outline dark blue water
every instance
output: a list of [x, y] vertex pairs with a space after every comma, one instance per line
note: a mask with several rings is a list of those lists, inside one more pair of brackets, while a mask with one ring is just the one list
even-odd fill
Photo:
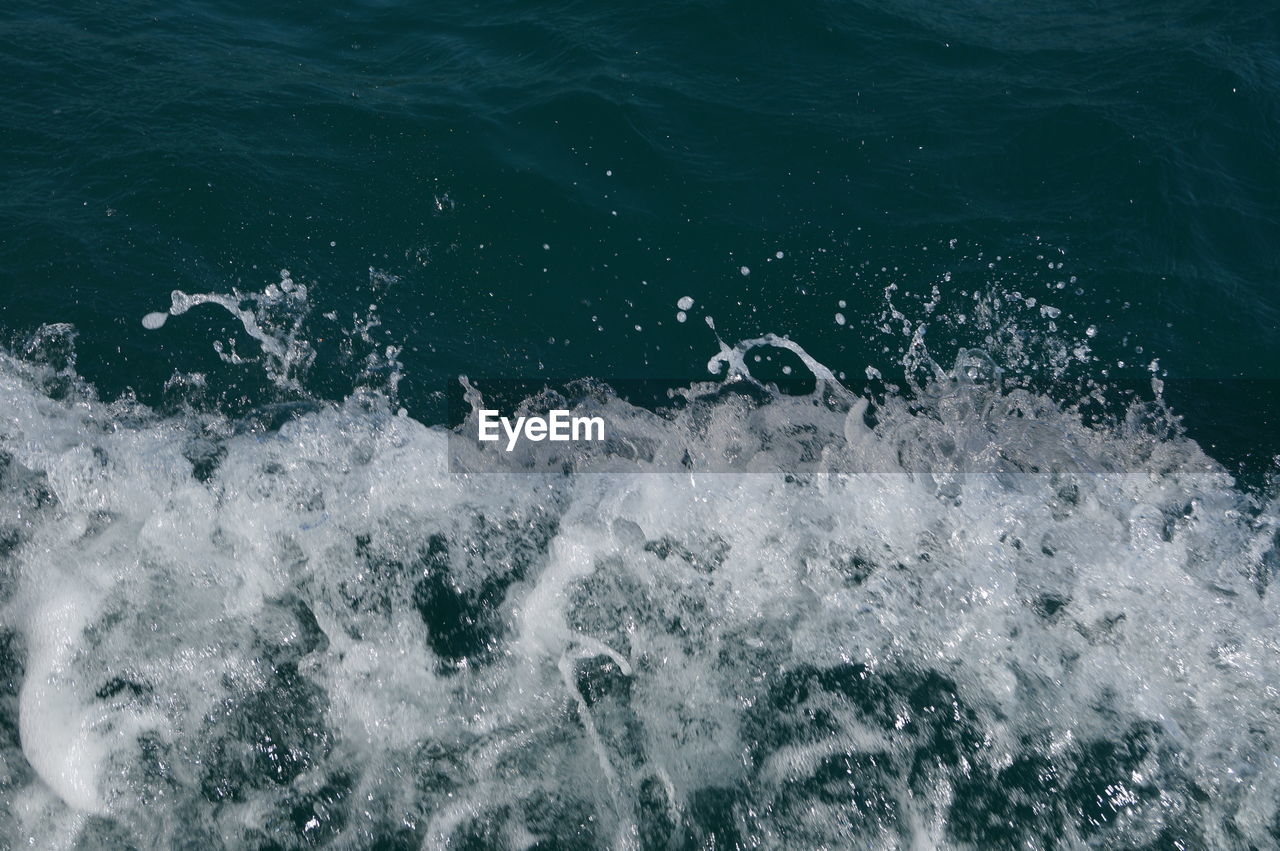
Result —
[[[1280, 16], [1268, 3], [715, 3], [257, 4], [226, 2], [13, 3], [0, 7], [0, 461], [5, 746], [0, 776], [5, 842], [49, 847], [1009, 847], [1273, 847], [1279, 841], [1275, 481], [1280, 445]], [[609, 492], [586, 456], [506, 485], [440, 473], [439, 427], [462, 421], [460, 374], [532, 388], [586, 377], [647, 398], [606, 408], [633, 442], [605, 453], [662, 474], [691, 448], [708, 470], [770, 469], [796, 490], [645, 478]], [[658, 426], [644, 418], [662, 389], [708, 380], [708, 357], [769, 333], [790, 338], [813, 363], [778, 345], [743, 345], [741, 355], [763, 386], [747, 400], [713, 397]], [[810, 474], [831, 459], [804, 440], [838, 448], [853, 469], [918, 473], [927, 497], [880, 482], [840, 497]], [[861, 420], [890, 452], [856, 448], [852, 395], [809, 396], [814, 362], [873, 403]], [[948, 483], [947, 475], [1004, 466], [1021, 484]], [[952, 366], [970, 350], [1000, 381], [972, 381]], [[218, 304], [180, 310], [172, 291], [227, 296]], [[163, 328], [144, 329], [142, 316], [173, 308]]]

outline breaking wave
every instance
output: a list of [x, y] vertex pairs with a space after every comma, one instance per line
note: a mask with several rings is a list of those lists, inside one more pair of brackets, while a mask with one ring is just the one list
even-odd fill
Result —
[[[598, 383], [567, 402], [606, 415], [613, 439], [546, 459], [450, 451], [451, 430], [411, 419], [390, 389], [359, 388], [341, 402], [313, 402], [273, 418], [100, 399], [64, 359], [0, 353], [0, 836], [12, 847], [654, 848], [797, 847], [1273, 847], [1280, 839], [1279, 509], [1275, 497], [1243, 490], [1150, 400], [1102, 423], [1031, 387], [1001, 381], [997, 355], [966, 348], [944, 369], [915, 345], [906, 388], [856, 394], [793, 341], [771, 336], [722, 346], [710, 365], [720, 378], [683, 389], [667, 410], [632, 405]], [[262, 315], [307, 296], [293, 284], [255, 297], [175, 294], [171, 311], [146, 317], [151, 330], [197, 304], [222, 305], [263, 343], [264, 368], [285, 387], [312, 355], [292, 319], [273, 326]], [[791, 395], [751, 376], [753, 354], [788, 351], [812, 373], [813, 389]], [[395, 348], [370, 348], [370, 366], [398, 376]], [[39, 348], [70, 348], [68, 328], [44, 328]]]

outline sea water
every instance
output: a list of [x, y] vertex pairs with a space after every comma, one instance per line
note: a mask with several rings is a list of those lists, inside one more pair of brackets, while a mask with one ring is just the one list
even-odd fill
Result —
[[[1280, 34], [1269, 2], [774, 3], [356, 2], [341, 4], [7, 0], [0, 16], [0, 848], [484, 848], [1265, 849], [1280, 846], [1277, 422]], [[545, 417], [552, 408], [605, 422], [604, 441], [476, 441], [480, 412]]]
[[[1175, 427], [1154, 385], [1119, 417], [1090, 424], [1077, 407], [1019, 386], [988, 352], [964, 349], [943, 368], [917, 325], [901, 389], [860, 396], [790, 339], [772, 336], [719, 346], [705, 380], [681, 389], [669, 407], [636, 407], [599, 385], [572, 404], [606, 418], [612, 441], [561, 446], [551, 461], [450, 443], [475, 422], [478, 409], [454, 429], [423, 424], [395, 406], [391, 390], [362, 388], [341, 401], [316, 400], [272, 425], [187, 405], [163, 414], [130, 398], [103, 399], [58, 357], [70, 329], [45, 327], [22, 353], [0, 358], [5, 646], [4, 834], [13, 845], [96, 847], [136, 843], [194, 847], [675, 847], [1266, 846], [1275, 840], [1280, 789], [1277, 500], [1246, 489]], [[260, 294], [178, 294], [151, 329], [165, 334], [191, 306], [211, 305], [261, 341], [261, 366], [283, 389], [296, 385], [297, 323], [269, 319], [289, 276]], [[750, 363], [789, 350], [812, 376], [812, 390], [789, 393], [753, 378]]]

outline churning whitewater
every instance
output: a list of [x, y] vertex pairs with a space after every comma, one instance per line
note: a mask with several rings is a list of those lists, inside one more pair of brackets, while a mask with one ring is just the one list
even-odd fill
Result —
[[[660, 848], [707, 847], [1273, 847], [1280, 832], [1280, 649], [1276, 499], [1249, 493], [1146, 403], [1101, 426], [1047, 396], [992, 380], [992, 357], [969, 349], [907, 391], [870, 400], [854, 393], [792, 341], [770, 336], [721, 349], [710, 364], [721, 379], [687, 388], [666, 412], [635, 407], [595, 384], [565, 407], [608, 421], [609, 441], [557, 446], [555, 457], [451, 448], [451, 431], [414, 421], [386, 393], [361, 389], [341, 403], [316, 403], [277, 426], [190, 407], [159, 413], [128, 398], [105, 402], [65, 364], [27, 354], [0, 354], [0, 665], [0, 841], [9, 847]], [[815, 378], [812, 392], [789, 396], [750, 378], [751, 354], [785, 348], [801, 358]], [[283, 381], [300, 350], [291, 340], [266, 353]], [[241, 298], [175, 297], [173, 315], [210, 301], [241, 313]]]

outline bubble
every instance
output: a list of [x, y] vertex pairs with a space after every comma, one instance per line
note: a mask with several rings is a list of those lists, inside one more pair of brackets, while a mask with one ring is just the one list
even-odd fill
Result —
[[152, 312], [147, 314], [142, 318], [141, 322], [144, 328], [148, 330], [155, 330], [161, 328], [166, 322], [169, 316], [168, 312]]

